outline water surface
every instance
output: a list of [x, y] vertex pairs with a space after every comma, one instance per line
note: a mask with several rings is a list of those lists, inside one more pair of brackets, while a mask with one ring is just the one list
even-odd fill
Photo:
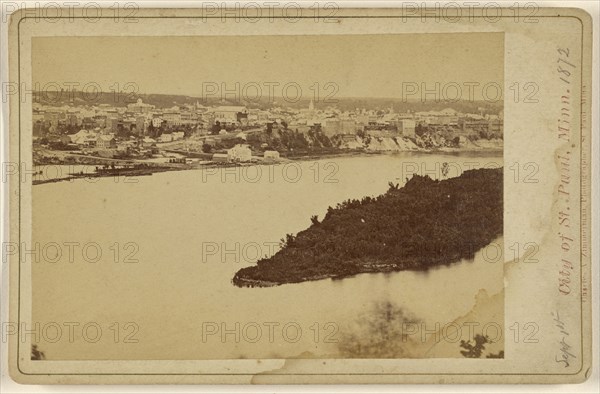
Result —
[[[259, 254], [268, 254], [284, 235], [308, 228], [312, 214], [323, 217], [328, 207], [349, 198], [379, 195], [387, 190], [389, 181], [402, 184], [415, 171], [443, 179], [442, 163], [449, 163], [448, 176], [457, 176], [459, 170], [477, 167], [498, 167], [503, 164], [501, 154], [400, 154], [328, 159], [258, 167], [196, 170], [160, 173], [137, 178], [137, 183], [124, 183], [112, 178], [82, 179], [33, 186], [33, 218], [34, 240], [42, 244], [76, 242], [73, 264], [68, 261], [67, 247], [62, 247], [63, 256], [55, 263], [41, 262], [33, 265], [33, 320], [41, 324], [70, 322], [91, 323], [102, 328], [102, 336], [96, 344], [84, 339], [80, 328], [75, 329], [75, 340], [70, 344], [65, 328], [62, 338], [55, 343], [42, 339], [39, 344], [49, 360], [104, 359], [190, 359], [307, 357], [332, 355], [339, 351], [339, 342], [357, 319], [364, 319], [376, 305], [388, 302], [429, 324], [449, 322], [469, 312], [480, 288], [492, 295], [501, 291], [503, 284], [502, 264], [488, 262], [479, 252], [473, 261], [465, 261], [424, 272], [403, 272], [383, 274], [364, 274], [336, 281], [326, 280], [266, 288], [237, 288], [229, 282], [236, 271], [255, 262]], [[135, 331], [135, 327], [140, 328], [130, 339], [137, 339], [138, 343], [125, 343], [125, 337]], [[83, 245], [87, 245], [87, 258], [82, 257]], [[103, 254], [96, 260], [96, 244]]]

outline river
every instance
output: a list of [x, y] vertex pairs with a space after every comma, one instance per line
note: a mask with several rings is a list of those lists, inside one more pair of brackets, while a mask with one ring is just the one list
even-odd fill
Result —
[[[53, 264], [43, 258], [33, 266], [33, 321], [49, 328], [38, 344], [49, 360], [192, 359], [322, 357], [338, 355], [351, 330], [365, 321], [380, 324], [375, 314], [380, 305], [388, 305], [431, 326], [450, 322], [472, 310], [479, 289], [495, 295], [503, 289], [503, 262], [491, 262], [479, 252], [473, 261], [465, 261], [424, 272], [403, 272], [383, 274], [364, 274], [341, 280], [325, 280], [265, 288], [237, 288], [230, 283], [234, 272], [255, 262], [259, 255], [272, 253], [281, 237], [308, 228], [312, 214], [322, 218], [328, 207], [349, 198], [379, 195], [387, 190], [389, 181], [402, 184], [414, 172], [442, 179], [470, 168], [502, 166], [502, 153], [440, 154], [407, 153], [326, 159], [275, 165], [164, 172], [133, 179], [106, 178], [82, 179], [33, 186], [33, 237], [41, 246], [43, 255], [53, 256], [56, 241], [61, 254]], [[60, 339], [51, 338], [55, 324], [64, 328]], [[68, 322], [77, 322], [72, 342], [68, 337]], [[69, 262], [69, 250], [73, 251], [73, 262]], [[502, 248], [502, 238], [493, 242]]]

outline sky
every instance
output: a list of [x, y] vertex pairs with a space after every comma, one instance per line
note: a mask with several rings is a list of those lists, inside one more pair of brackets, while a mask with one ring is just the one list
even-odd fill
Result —
[[[402, 97], [403, 86], [406, 93], [410, 83], [432, 89], [438, 81], [442, 87], [453, 82], [463, 87], [465, 82], [477, 82], [482, 85], [493, 82], [503, 86], [504, 70], [504, 35], [500, 33], [454, 33], [440, 34], [258, 36], [112, 37], [34, 37], [32, 54], [33, 82], [43, 86], [49, 83], [97, 84], [105, 91], [132, 81], [139, 88], [138, 93], [199, 95], [224, 94], [224, 89], [234, 89], [238, 82], [243, 95], [257, 96], [256, 84], [261, 87], [262, 95], [268, 94], [270, 82], [272, 94], [281, 96], [284, 84], [298, 84], [288, 88], [287, 94], [292, 95], [299, 90], [305, 98], [319, 92], [321, 97], [332, 93], [339, 97]], [[481, 96], [480, 88], [474, 88], [475, 96]], [[455, 90], [449, 89], [447, 95], [456, 95]], [[464, 86], [462, 96], [468, 95], [468, 89]]]

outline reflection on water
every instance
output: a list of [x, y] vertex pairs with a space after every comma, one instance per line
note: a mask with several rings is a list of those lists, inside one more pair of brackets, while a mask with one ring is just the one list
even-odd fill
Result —
[[349, 325], [345, 334], [340, 338], [339, 347], [341, 355], [345, 358], [407, 358], [413, 356], [409, 353], [414, 339], [408, 333], [412, 331], [406, 328], [422, 323], [413, 316], [408, 316], [404, 310], [389, 301], [383, 301], [375, 304], [372, 308], [364, 310], [355, 321]]
[[[450, 162], [461, 168], [502, 166], [502, 158], [497, 156], [408, 154], [398, 155], [326, 159], [315, 162], [294, 163], [294, 167], [281, 165], [248, 169], [242, 175], [240, 169], [202, 170], [161, 173], [139, 178], [138, 183], [116, 183], [109, 178], [91, 182], [80, 180], [39, 185], [33, 188], [33, 218], [34, 240], [42, 244], [50, 242], [75, 242], [82, 247], [95, 242], [103, 252], [96, 263], [76, 249], [75, 262], [69, 263], [66, 253], [58, 262], [33, 264], [33, 320], [42, 323], [51, 322], [94, 322], [102, 328], [103, 336], [96, 344], [85, 341], [76, 329], [75, 341], [39, 342], [48, 359], [189, 359], [311, 357], [355, 352], [351, 345], [339, 344], [355, 336], [357, 316], [370, 317], [373, 305], [380, 304], [402, 309], [403, 316], [425, 322], [449, 322], [471, 310], [478, 289], [486, 289], [490, 295], [499, 292], [503, 285], [502, 262], [487, 262], [479, 251], [472, 262], [463, 262], [429, 271], [380, 274], [364, 274], [341, 280], [326, 280], [266, 288], [236, 288], [229, 282], [236, 271], [256, 261], [260, 255], [268, 254], [285, 234], [297, 232], [309, 227], [311, 215], [324, 216], [328, 207], [347, 199], [385, 193], [390, 180], [403, 183], [409, 167], [441, 178], [441, 163]], [[137, 343], [125, 343], [123, 339], [129, 333], [124, 325], [135, 322]], [[119, 340], [114, 339], [116, 329], [121, 330]], [[363, 346], [381, 346], [377, 341]], [[384, 324], [376, 320], [364, 324]]]

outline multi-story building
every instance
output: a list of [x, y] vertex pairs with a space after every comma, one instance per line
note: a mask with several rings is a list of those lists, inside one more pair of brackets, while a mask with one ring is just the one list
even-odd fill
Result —
[[155, 115], [152, 119], [151, 122], [152, 126], [155, 128], [160, 128], [163, 122], [163, 118]]
[[248, 115], [248, 111], [246, 107], [242, 106], [222, 106], [215, 108], [213, 112], [214, 116], [214, 123], [218, 122], [221, 124], [236, 124], [243, 119], [247, 119]]
[[96, 140], [96, 147], [100, 149], [108, 149], [115, 148], [116, 146], [116, 141], [113, 135], [98, 135], [97, 139]]
[[198, 122], [198, 116], [195, 112], [189, 111], [182, 111], [180, 115], [180, 124], [183, 125], [188, 125], [192, 126], [197, 124]]
[[162, 117], [169, 127], [178, 126], [182, 125], [181, 124], [181, 113], [177, 107], [164, 111]]
[[154, 105], [147, 104], [143, 102], [141, 98], [139, 98], [136, 103], [129, 104], [128, 106], [128, 110], [134, 113], [141, 113], [143, 114], [151, 112], [155, 107]]
[[398, 130], [399, 133], [404, 137], [414, 137], [415, 135], [416, 124], [415, 120], [411, 119], [399, 119], [396, 123]]
[[349, 119], [327, 118], [322, 123], [322, 131], [326, 136], [331, 137], [335, 135], [344, 134], [355, 134], [356, 132], [357, 124], [355, 120]]

